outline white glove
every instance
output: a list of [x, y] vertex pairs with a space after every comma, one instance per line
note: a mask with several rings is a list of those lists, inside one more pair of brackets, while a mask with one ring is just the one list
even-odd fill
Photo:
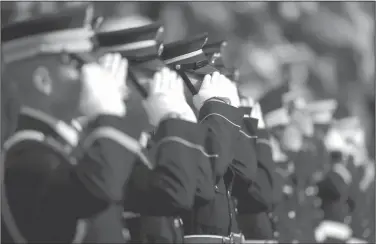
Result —
[[240, 105], [244, 107], [253, 107], [255, 104], [255, 102], [253, 98], [249, 97], [242, 97], [244, 98], [240, 99]]
[[288, 151], [295, 152], [299, 151], [302, 147], [303, 143], [303, 139], [302, 134], [298, 127], [292, 124], [290, 124], [284, 129], [283, 134], [281, 139], [281, 143], [284, 149]]
[[336, 129], [333, 128], [329, 130], [324, 140], [324, 143], [326, 147], [329, 151], [338, 151], [342, 152], [346, 154], [349, 154], [349, 151], [351, 151], [351, 149], [346, 142], [340, 131]]
[[161, 120], [170, 114], [176, 114], [182, 119], [196, 123], [197, 119], [191, 108], [187, 103], [184, 94], [184, 88], [182, 79], [175, 72], [170, 70], [164, 67], [161, 71], [156, 73], [150, 85], [149, 96], [146, 100], [143, 101], [143, 105], [145, 110], [148, 115], [151, 125], [156, 126], [160, 123]]
[[124, 101], [124, 91], [126, 91], [126, 82], [128, 64], [127, 60], [121, 58], [120, 54], [109, 54], [103, 57], [103, 66], [95, 63], [84, 65], [82, 69], [82, 93], [79, 108], [84, 115], [90, 117], [94, 117], [101, 114], [120, 116], [124, 116], [126, 112], [126, 107]]
[[365, 133], [363, 129], [359, 128], [355, 129], [356, 130], [346, 132], [345, 130], [342, 134], [342, 135], [345, 141], [349, 147], [349, 154], [353, 155], [354, 160], [354, 164], [357, 166], [364, 164], [367, 160], [367, 154], [368, 156], [367, 147], [365, 141]]
[[276, 138], [272, 137], [270, 137], [270, 143], [272, 155], [273, 161], [277, 163], [281, 162], [285, 162], [286, 161], [288, 157], [287, 156], [282, 150], [280, 146], [280, 144]]
[[264, 129], [266, 128], [265, 123], [263, 117], [262, 111], [259, 103], [257, 103], [253, 106], [251, 114], [251, 117], [258, 119], [258, 128], [260, 129]]
[[[242, 97], [240, 100], [240, 106], [244, 107], [248, 107], [253, 108], [255, 102], [254, 101], [251, 97]], [[249, 114], [244, 115], [244, 117], [252, 117], [252, 112]]]
[[235, 107], [239, 107], [240, 105], [240, 100], [238, 88], [235, 82], [232, 81], [225, 76], [223, 74], [222, 77], [225, 81], [226, 85], [228, 82], [229, 87], [228, 94], [228, 98], [230, 99], [231, 103], [231, 105]]
[[314, 125], [312, 119], [308, 113], [304, 111], [300, 110], [296, 110], [292, 113], [291, 117], [292, 119], [292, 123], [293, 123], [299, 128], [303, 135], [310, 137], [314, 134]]
[[206, 75], [203, 81], [200, 89], [198, 93], [193, 98], [193, 102], [195, 107], [199, 111], [205, 102], [210, 99], [216, 97], [229, 99], [231, 105], [238, 108], [240, 103], [239, 98], [237, 91], [236, 85], [224, 76], [218, 73], [219, 72], [215, 72], [211, 75]]

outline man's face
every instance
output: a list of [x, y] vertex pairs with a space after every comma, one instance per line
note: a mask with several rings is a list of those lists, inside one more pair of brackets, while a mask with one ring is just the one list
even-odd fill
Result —
[[61, 63], [56, 67], [56, 71], [53, 75], [53, 79], [55, 79], [53, 93], [52, 95], [61, 106], [59, 106], [61, 110], [66, 110], [65, 113], [69, 114], [73, 117], [77, 116], [78, 112], [78, 106], [80, 102], [81, 92], [82, 88], [81, 79], [81, 68], [77, 66], [76, 62], [71, 62], [67, 63]]
[[[21, 100], [22, 105], [30, 106], [36, 109], [40, 109], [55, 116], [62, 116], [66, 118], [76, 113], [75, 111], [79, 100], [80, 88], [80, 72], [76, 69], [74, 65], [62, 62], [60, 55], [50, 54], [52, 55], [41, 55], [10, 64], [7, 69], [9, 77], [15, 81]], [[20, 65], [23, 68], [21, 73], [19, 70]]]

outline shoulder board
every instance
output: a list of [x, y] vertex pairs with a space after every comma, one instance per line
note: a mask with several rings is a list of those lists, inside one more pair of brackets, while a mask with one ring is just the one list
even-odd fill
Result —
[[23, 130], [15, 133], [4, 143], [4, 150], [5, 152], [9, 150], [20, 143], [28, 141], [33, 141], [41, 144], [50, 148], [61, 155], [65, 157], [71, 164], [75, 164], [75, 162], [70, 156], [72, 149], [70, 146], [66, 146], [59, 142], [55, 139], [49, 136], [47, 136], [40, 132], [35, 130]]

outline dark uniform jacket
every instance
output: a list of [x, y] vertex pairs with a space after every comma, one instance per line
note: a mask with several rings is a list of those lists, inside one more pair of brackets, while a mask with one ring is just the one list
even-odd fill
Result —
[[203, 181], [212, 178], [209, 160], [210, 155], [205, 151], [204, 146], [207, 130], [205, 125], [196, 124], [180, 120], [171, 119], [160, 124], [156, 132], [153, 136], [148, 151], [148, 155], [153, 161], [153, 170], [147, 168], [142, 164], [137, 164], [134, 169], [128, 186], [126, 192], [125, 210], [141, 214], [141, 217], [128, 221], [128, 226], [130, 229], [132, 242], [141, 243], [181, 243], [184, 235], [181, 216], [191, 209], [197, 198], [208, 198], [207, 193], [209, 186], [214, 183]]
[[289, 161], [285, 162], [280, 162], [276, 165], [277, 169], [277, 173], [276, 180], [279, 183], [276, 187], [280, 188], [281, 193], [281, 199], [275, 205], [272, 218], [275, 228], [273, 235], [275, 239], [282, 243], [291, 243], [297, 240], [297, 238], [300, 234], [300, 228], [297, 221], [296, 216], [296, 210], [298, 206], [298, 197], [296, 189], [296, 179], [294, 171], [292, 166], [294, 162]]
[[[231, 193], [233, 181], [234, 169], [229, 167], [235, 158], [236, 150], [240, 150], [238, 141], [241, 139], [240, 131], [243, 114], [241, 110], [220, 102], [209, 101], [204, 104], [200, 111], [198, 120], [200, 124], [205, 124], [208, 128], [205, 146], [207, 153], [211, 155], [210, 160], [212, 171], [212, 180], [211, 189], [207, 189], [204, 197], [200, 197], [202, 201], [196, 201], [191, 212], [186, 214], [183, 219], [185, 234], [188, 235], [209, 235], [207, 234], [227, 236], [233, 231], [237, 231], [235, 215], [235, 209], [232, 198]], [[241, 172], [247, 176], [255, 173], [247, 169]], [[241, 164], [245, 162], [241, 160], [237, 163]], [[252, 160], [253, 155], [247, 158]]]
[[348, 225], [350, 220], [350, 214], [354, 206], [354, 202], [350, 195], [350, 188], [352, 181], [352, 176], [351, 172], [342, 162], [333, 164], [330, 171], [322, 181], [318, 183], [318, 195], [322, 201], [321, 207], [324, 214], [323, 220], [315, 230], [316, 239], [321, 242], [324, 241], [342, 241], [346, 240], [351, 236], [352, 232]]
[[[256, 131], [255, 135], [257, 135], [257, 140], [255, 140], [257, 153], [257, 175], [250, 188], [251, 198], [247, 201], [244, 199], [239, 198], [238, 207], [239, 214], [238, 219], [240, 228], [246, 239], [260, 240], [269, 239], [273, 239], [273, 232], [274, 230], [271, 211], [273, 207], [273, 186], [275, 175], [275, 166], [272, 158], [271, 149], [269, 143], [269, 135], [267, 131], [263, 129]], [[257, 124], [253, 128], [253, 132], [257, 128]]]
[[322, 200], [322, 207], [324, 211], [324, 218], [329, 219], [335, 221], [344, 222], [350, 211], [351, 203], [349, 199], [350, 187], [352, 177], [350, 173], [345, 166], [340, 164], [336, 164], [323, 181], [318, 184], [319, 188], [319, 195]]
[[5, 81], [1, 82], [1, 105], [0, 103], [1, 109], [1, 146], [4, 142], [10, 135], [12, 135], [16, 128], [19, 110], [20, 106], [17, 95], [16, 89], [13, 82], [3, 80]]
[[[3, 81], [1, 84], [1, 104], [0, 102], [1, 110], [1, 147], [3, 151], [3, 145], [6, 140], [13, 134], [16, 129], [19, 111], [20, 108], [18, 98], [16, 94], [16, 90], [12, 82]], [[2, 240], [10, 240], [11, 238], [6, 228], [2, 218], [1, 226]]]
[[371, 176], [375, 173], [367, 171], [374, 171], [374, 165], [366, 164], [359, 167], [354, 167], [353, 178], [353, 183], [350, 189], [350, 195], [353, 200], [354, 198], [354, 205], [353, 210], [351, 214], [351, 223], [350, 225], [353, 231], [353, 237], [361, 239], [366, 240], [371, 243], [375, 242], [374, 241], [372, 235], [374, 235], [374, 221], [375, 217], [374, 200], [375, 191], [374, 186], [374, 178]]
[[8, 149], [5, 162], [5, 182], [9, 204], [17, 224], [24, 237], [31, 242], [60, 242], [69, 243], [75, 236], [77, 219], [88, 219], [96, 214], [102, 215], [107, 222], [107, 228], [99, 228], [96, 237], [97, 242], [118, 242], [123, 240], [121, 217], [124, 186], [127, 181], [136, 158], [141, 158], [144, 162], [148, 161], [137, 146], [138, 144], [123, 132], [121, 119], [113, 116], [100, 116], [89, 123], [86, 136], [72, 154], [72, 148], [51, 123], [46, 122], [29, 115], [22, 115], [20, 118], [17, 133], [11, 140], [12, 144]]
[[296, 162], [295, 166], [298, 185], [296, 189], [298, 196], [298, 203], [296, 211], [296, 217], [301, 231], [299, 236], [297, 237], [299, 241], [306, 242], [315, 242], [314, 231], [315, 228], [322, 219], [321, 200], [318, 194], [317, 182], [323, 173], [324, 165], [328, 164], [329, 160], [329, 156], [321, 140], [315, 137], [305, 138], [302, 150], [295, 160]]
[[[77, 217], [88, 216], [106, 207], [106, 202], [91, 194], [80, 179], [73, 163], [69, 158], [66, 150], [71, 148], [62, 133], [58, 133], [52, 125], [32, 115], [28, 114], [20, 116], [16, 132], [6, 143], [7, 153], [5, 159], [5, 173], [4, 182], [9, 205], [19, 230], [28, 241], [72, 241], [75, 231]], [[88, 202], [92, 203], [84, 207]]]

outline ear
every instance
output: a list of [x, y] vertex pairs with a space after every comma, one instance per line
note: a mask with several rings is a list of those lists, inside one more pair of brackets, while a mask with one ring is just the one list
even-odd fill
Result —
[[36, 89], [47, 96], [51, 94], [52, 90], [52, 80], [48, 69], [44, 66], [39, 66], [33, 73], [33, 83]]

